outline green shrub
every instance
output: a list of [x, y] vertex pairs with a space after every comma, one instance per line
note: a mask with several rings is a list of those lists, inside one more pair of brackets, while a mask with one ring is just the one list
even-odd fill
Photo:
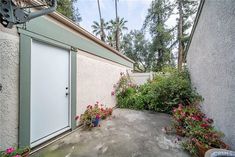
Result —
[[191, 86], [191, 83], [187, 73], [183, 72], [184, 73], [175, 73], [171, 74], [168, 76], [161, 76], [152, 82], [150, 90], [148, 92], [148, 99], [150, 99], [149, 108], [151, 110], [168, 113], [171, 113], [172, 109], [178, 105], [180, 103], [184, 105], [190, 104], [190, 103], [200, 99], [199, 95], [196, 92]]
[[124, 75], [120, 78], [120, 83], [118, 83], [118, 88], [116, 89], [117, 105], [119, 107], [124, 108], [137, 109], [142, 110], [142, 109], [155, 111], [167, 113], [171, 113], [173, 108], [178, 106], [179, 103], [186, 105], [201, 99], [201, 97], [196, 93], [195, 89], [192, 88], [189, 75], [187, 72], [183, 72], [179, 73], [179, 72], [173, 69], [167, 69], [158, 75], [151, 81], [139, 87], [133, 85], [128, 77]]

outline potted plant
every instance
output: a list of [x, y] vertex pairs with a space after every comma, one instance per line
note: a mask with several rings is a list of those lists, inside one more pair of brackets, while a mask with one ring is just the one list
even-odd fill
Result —
[[91, 127], [97, 126], [99, 122], [100, 118], [100, 110], [98, 106], [97, 105], [93, 106], [92, 105], [88, 105], [86, 111], [85, 109], [84, 115], [83, 113], [80, 117], [80, 123], [86, 127], [90, 128]]
[[228, 149], [228, 145], [224, 143], [221, 139], [222, 135], [220, 132], [212, 131], [213, 132], [206, 133], [201, 136], [197, 138], [193, 138], [192, 140], [196, 147], [198, 152], [198, 156], [200, 157], [204, 157], [205, 153], [210, 149], [215, 148]]
[[[99, 126], [99, 123], [101, 119], [105, 119], [112, 114], [112, 108], [105, 108], [103, 104], [99, 104], [99, 101], [98, 103], [97, 101], [95, 105], [88, 105], [86, 110], [85, 111], [80, 117], [80, 124], [85, 126], [86, 127], [90, 128]], [[76, 116], [75, 119], [78, 120], [79, 118], [79, 116]]]
[[196, 105], [191, 105], [183, 107], [182, 105], [179, 105], [179, 107], [175, 109], [174, 108], [173, 114], [174, 122], [174, 126], [178, 135], [185, 136], [191, 139], [187, 141], [182, 144], [184, 148], [188, 150], [191, 154], [195, 155], [196, 154], [200, 157], [204, 157], [205, 152], [210, 149], [215, 148], [217, 148], [228, 149], [228, 145], [227, 145], [223, 142], [222, 142], [221, 138], [224, 134], [216, 130], [212, 124], [213, 124], [213, 120], [209, 118], [207, 118], [205, 114], [201, 112], [200, 108]]
[[93, 127], [97, 127], [100, 121], [100, 115], [98, 113], [96, 116], [92, 121]]
[[26, 147], [27, 148], [17, 149], [16, 149], [12, 147], [8, 148], [4, 151], [0, 151], [0, 156], [3, 157], [29, 157], [30, 152], [30, 148]]

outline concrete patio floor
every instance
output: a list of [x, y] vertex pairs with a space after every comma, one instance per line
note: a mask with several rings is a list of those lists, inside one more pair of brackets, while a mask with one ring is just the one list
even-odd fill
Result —
[[167, 135], [162, 132], [162, 127], [171, 125], [171, 120], [169, 115], [161, 113], [153, 113], [145, 111], [138, 111], [123, 109], [115, 109], [113, 115], [110, 119], [105, 120], [101, 122], [101, 127], [93, 128], [92, 131], [84, 131], [80, 129], [77, 130], [71, 134], [48, 146], [33, 154], [32, 157], [186, 157], [191, 156], [181, 149], [179, 145], [175, 143], [177, 137], [173, 135]]

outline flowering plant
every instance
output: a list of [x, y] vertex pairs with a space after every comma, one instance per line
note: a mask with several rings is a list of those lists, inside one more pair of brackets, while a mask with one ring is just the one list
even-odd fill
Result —
[[113, 109], [111, 108], [106, 108], [108, 107], [105, 108], [101, 107], [100, 109], [101, 113], [101, 117], [102, 119], [106, 119], [107, 117], [112, 115]]
[[182, 129], [185, 133], [186, 136], [190, 138], [190, 140], [189, 140], [184, 143], [183, 144], [184, 148], [188, 149], [189, 151], [194, 150], [193, 148], [196, 144], [200, 143], [200, 145], [206, 148], [214, 147], [215, 148], [225, 148], [229, 147], [220, 140], [223, 135], [224, 134], [216, 130], [212, 124], [213, 124], [213, 120], [209, 118], [207, 118], [205, 114], [201, 112], [201, 111], [198, 105], [196, 105], [182, 106], [180, 103], [177, 109], [176, 107], [173, 111], [174, 125], [176, 129]]
[[[89, 128], [97, 126], [97, 124], [100, 120], [101, 119], [106, 119], [107, 117], [112, 115], [112, 110], [113, 112], [112, 108], [103, 107], [105, 106], [103, 104], [99, 104], [99, 102], [95, 102], [97, 103], [93, 105], [88, 105], [87, 108], [83, 114], [81, 114], [80, 119], [80, 124], [84, 125], [84, 126]], [[75, 119], [78, 120], [79, 118], [79, 116], [76, 116]]]
[[137, 88], [137, 85], [133, 83], [128, 73], [126, 74], [125, 75], [122, 71], [120, 74], [120, 78], [118, 82], [119, 83], [117, 83], [113, 86], [115, 90], [116, 91], [112, 91], [111, 94], [112, 95], [119, 95], [123, 93], [129, 88]]
[[6, 150], [2, 151], [0, 151], [0, 156], [3, 157], [23, 157], [24, 154], [27, 153], [29, 154], [30, 150], [31, 149], [27, 147], [27, 148], [20, 149], [16, 149], [12, 147], [8, 148]]

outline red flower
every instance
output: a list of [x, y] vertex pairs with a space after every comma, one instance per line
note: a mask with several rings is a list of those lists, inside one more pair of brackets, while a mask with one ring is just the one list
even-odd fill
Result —
[[209, 126], [208, 124], [204, 123], [200, 125], [201, 127], [206, 128]]
[[75, 120], [78, 120], [79, 118], [79, 116], [77, 116], [76, 115]]
[[201, 121], [201, 118], [198, 116], [194, 116], [196, 115], [192, 116], [191, 115], [191, 119], [195, 120], [196, 121]]

